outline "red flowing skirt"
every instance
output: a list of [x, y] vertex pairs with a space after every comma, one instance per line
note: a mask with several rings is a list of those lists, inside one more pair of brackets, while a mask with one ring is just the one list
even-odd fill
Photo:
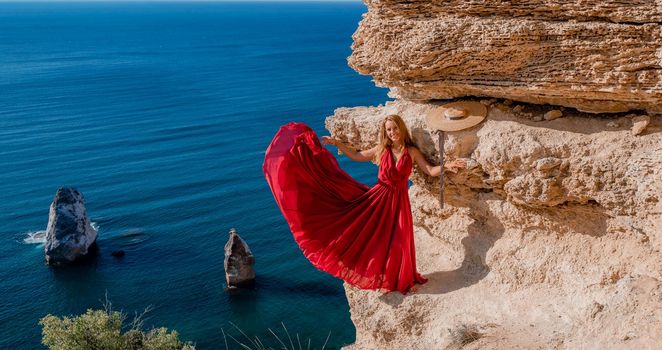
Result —
[[313, 130], [304, 124], [291, 123], [281, 127], [266, 152], [263, 168], [266, 179], [298, 245], [308, 260], [319, 269], [342, 279], [350, 284], [363, 289], [406, 292], [416, 283], [426, 283], [426, 279], [417, 272], [416, 268], [412, 217], [408, 194], [407, 181], [411, 168], [411, 159], [406, 151], [397, 165], [389, 152], [384, 152], [380, 166], [379, 181], [371, 188], [356, 181], [341, 169], [334, 156], [322, 146]]

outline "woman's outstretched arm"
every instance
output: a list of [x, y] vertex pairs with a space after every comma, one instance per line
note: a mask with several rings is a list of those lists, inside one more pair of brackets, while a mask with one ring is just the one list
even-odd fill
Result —
[[[423, 172], [428, 175], [433, 176], [440, 176], [441, 172], [441, 168], [439, 165], [435, 166], [431, 165], [425, 158], [421, 152], [415, 147], [409, 147], [409, 152], [412, 158]], [[462, 159], [457, 159], [452, 161], [445, 163], [444, 168], [452, 172], [456, 173], [458, 169], [466, 167], [466, 161]]]
[[348, 145], [332, 137], [326, 136], [322, 136], [322, 144], [328, 144], [336, 146], [341, 152], [351, 159], [355, 161], [365, 162], [370, 161], [374, 158], [377, 148], [376, 146], [372, 148], [367, 150], [357, 151]]

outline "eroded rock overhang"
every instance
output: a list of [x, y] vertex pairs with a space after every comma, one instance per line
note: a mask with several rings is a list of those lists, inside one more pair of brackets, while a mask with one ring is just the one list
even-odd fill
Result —
[[378, 85], [390, 88], [392, 97], [406, 100], [419, 101], [460, 98], [466, 96], [489, 96], [531, 103], [560, 105], [588, 112], [621, 112], [641, 109], [651, 114], [662, 114], [662, 0], [624, 2], [620, 1], [533, 1], [519, 2], [481, 1], [365, 0], [368, 10], [354, 35], [353, 53], [349, 58], [349, 65], [362, 74], [371, 75]]

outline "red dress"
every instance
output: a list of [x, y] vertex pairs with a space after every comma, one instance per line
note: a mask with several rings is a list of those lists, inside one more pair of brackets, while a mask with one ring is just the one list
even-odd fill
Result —
[[379, 165], [378, 182], [371, 188], [356, 181], [341, 169], [335, 158], [320, 142], [313, 130], [301, 123], [290, 123], [281, 127], [266, 152], [263, 170], [275, 198], [289, 225], [295, 240], [306, 257], [319, 269], [342, 279], [353, 286], [366, 289], [407, 292], [415, 283], [424, 283], [428, 280], [417, 273], [413, 232], [413, 224], [408, 192], [408, 180], [412, 166], [412, 159], [406, 149], [396, 164], [390, 148], [383, 153]]

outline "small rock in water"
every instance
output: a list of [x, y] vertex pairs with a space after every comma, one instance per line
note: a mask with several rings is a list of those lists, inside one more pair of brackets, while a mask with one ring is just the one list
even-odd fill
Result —
[[125, 251], [123, 250], [116, 250], [111, 253], [112, 256], [117, 257], [123, 257], [125, 255]]
[[618, 122], [612, 121], [606, 124], [607, 127], [616, 128], [620, 126], [620, 124]]
[[538, 115], [534, 117], [533, 116], [533, 121], [538, 122], [542, 121], [543, 119], [543, 117], [539, 115]]
[[544, 119], [550, 121], [548, 120], [553, 120], [559, 118], [563, 116], [563, 112], [560, 110], [553, 110], [546, 112], [544, 115]]
[[97, 231], [92, 227], [86, 211], [83, 195], [77, 190], [73, 188], [63, 187], [58, 190], [50, 207], [48, 223], [46, 233], [45, 256], [47, 263], [51, 265], [59, 265], [73, 262], [87, 256], [92, 251], [95, 246], [97, 235]]
[[518, 105], [513, 108], [513, 112], [517, 113], [521, 112], [524, 108], [524, 106], [522, 105]]
[[253, 267], [254, 261], [254, 257], [245, 241], [239, 235], [234, 228], [229, 231], [229, 238], [225, 246], [225, 257], [224, 264], [227, 288], [226, 291], [233, 292], [235, 287], [252, 286], [255, 281], [255, 273]]
[[647, 114], [642, 116], [637, 116], [632, 118], [633, 125], [631, 130], [633, 135], [639, 135], [643, 132], [650, 122], [650, 118]]

